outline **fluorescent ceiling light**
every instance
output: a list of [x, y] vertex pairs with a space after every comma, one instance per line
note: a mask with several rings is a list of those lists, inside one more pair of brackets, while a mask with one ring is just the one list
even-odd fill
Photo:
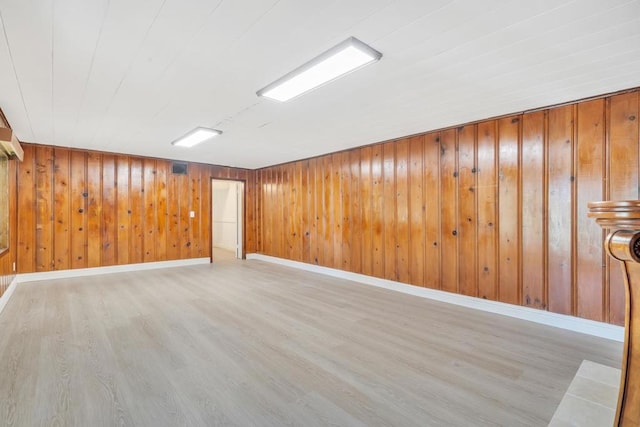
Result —
[[176, 146], [187, 147], [192, 147], [213, 137], [221, 134], [222, 132], [218, 130], [201, 127], [198, 127], [186, 134], [180, 138], [172, 142], [172, 145]]
[[257, 92], [257, 95], [284, 102], [318, 87], [349, 73], [379, 60], [383, 55], [354, 37], [351, 37], [306, 63]]

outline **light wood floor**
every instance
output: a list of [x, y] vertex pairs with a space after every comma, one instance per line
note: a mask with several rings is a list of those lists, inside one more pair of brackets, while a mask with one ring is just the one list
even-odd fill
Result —
[[207, 265], [20, 284], [0, 318], [0, 421], [6, 425], [149, 426], [220, 425], [252, 426], [315, 425], [369, 426], [546, 426], [583, 359], [619, 367], [622, 344], [442, 303], [255, 261], [220, 259], [212, 265]]

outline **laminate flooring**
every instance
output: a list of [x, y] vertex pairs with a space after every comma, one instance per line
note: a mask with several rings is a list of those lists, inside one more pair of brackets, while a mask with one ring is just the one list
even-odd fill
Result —
[[213, 264], [20, 284], [0, 317], [0, 423], [13, 426], [188, 426], [234, 425], [239, 426], [547, 426], [583, 359], [619, 368], [622, 345], [615, 342], [364, 285], [256, 261], [240, 261], [224, 257]]

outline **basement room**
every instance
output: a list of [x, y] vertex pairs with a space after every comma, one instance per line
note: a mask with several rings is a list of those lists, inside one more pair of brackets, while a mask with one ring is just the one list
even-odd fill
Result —
[[640, 0], [572, 1], [373, 0], [319, 1], [253, 0], [2, 0], [0, 10], [0, 424], [10, 426], [580, 426], [640, 426], [640, 301], [640, 248]]

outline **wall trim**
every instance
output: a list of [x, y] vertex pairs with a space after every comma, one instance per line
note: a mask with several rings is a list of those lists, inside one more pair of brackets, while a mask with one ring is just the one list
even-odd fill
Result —
[[188, 259], [141, 263], [77, 269], [67, 270], [60, 270], [43, 272], [17, 274], [17, 282], [20, 283], [49, 280], [98, 275], [124, 272], [128, 272], [146, 270], [206, 264], [210, 263], [210, 257], [205, 257], [201, 258], [194, 258]]
[[443, 291], [406, 284], [356, 273], [259, 254], [247, 254], [245, 259], [263, 261], [352, 281], [396, 291], [424, 298], [511, 317], [572, 331], [620, 342], [624, 342], [624, 327], [590, 320], [572, 316], [559, 314], [537, 309], [467, 296]]
[[17, 280], [17, 276], [15, 276], [12, 280], [9, 286], [5, 291], [0, 298], [0, 315], [7, 304], [13, 293], [14, 292], [18, 282]]

